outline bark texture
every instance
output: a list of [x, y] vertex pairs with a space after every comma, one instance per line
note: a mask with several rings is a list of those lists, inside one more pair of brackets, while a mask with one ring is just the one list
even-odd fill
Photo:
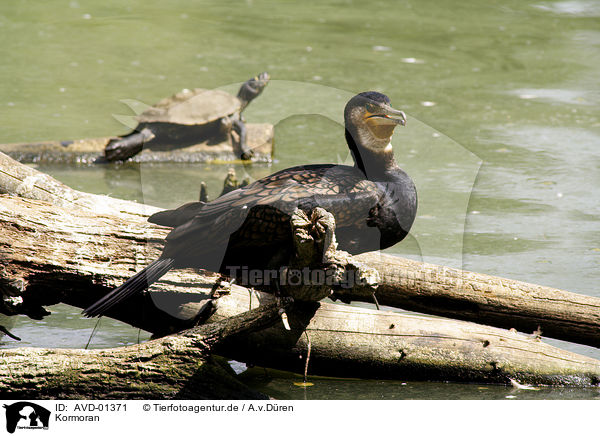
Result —
[[221, 342], [246, 331], [263, 328], [278, 319], [280, 306], [273, 303], [222, 321], [193, 328], [180, 333], [137, 345], [105, 350], [84, 350], [25, 348], [0, 350], [0, 396], [9, 399], [41, 399], [45, 398], [78, 399], [267, 399], [265, 395], [252, 391], [235, 378], [232, 373], [211, 357], [212, 350]]
[[[556, 348], [542, 342], [538, 337], [468, 322], [359, 308], [322, 302], [296, 305], [287, 312], [291, 330], [286, 330], [280, 322], [264, 330], [223, 342], [218, 349], [219, 353], [235, 359], [250, 362], [259, 365], [302, 373], [309, 340], [311, 344], [309, 373], [339, 377], [379, 378], [384, 379], [477, 382], [510, 384], [512, 380], [522, 384], [578, 386], [597, 386], [600, 381], [600, 361]], [[232, 295], [220, 298], [217, 310], [212, 319], [223, 319], [269, 301], [270, 296], [233, 289]]]
[[[476, 322], [484, 324], [527, 332], [541, 331], [544, 336], [597, 347], [600, 346], [600, 302], [599, 298], [534, 284], [416, 261], [380, 253], [365, 253], [354, 257], [357, 261], [365, 263], [379, 272], [381, 279], [376, 294], [379, 304], [420, 312]], [[342, 290], [337, 293], [343, 299], [371, 302], [373, 297], [367, 292], [352, 288], [344, 297]]]

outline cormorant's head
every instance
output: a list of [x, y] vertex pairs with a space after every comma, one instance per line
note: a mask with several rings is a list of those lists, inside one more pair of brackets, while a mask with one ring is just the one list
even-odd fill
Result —
[[355, 142], [373, 151], [379, 151], [385, 149], [390, 143], [393, 132], [396, 126], [406, 124], [406, 115], [402, 112], [391, 107], [390, 100], [386, 95], [376, 92], [371, 91], [361, 93], [353, 97], [346, 105], [344, 114], [346, 130], [351, 134]]

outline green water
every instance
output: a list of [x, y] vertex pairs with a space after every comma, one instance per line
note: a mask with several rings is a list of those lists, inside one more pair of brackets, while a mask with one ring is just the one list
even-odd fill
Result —
[[[600, 2], [591, 0], [554, 2], [518, 1], [288, 2], [114, 1], [5, 1], [0, 4], [0, 143], [97, 137], [128, 132], [120, 117], [133, 115], [123, 100], [135, 100], [150, 104], [181, 89], [195, 87], [236, 89], [239, 83], [261, 71], [268, 70], [274, 80], [245, 113], [249, 122], [269, 122], [276, 125], [276, 162], [236, 168], [240, 177], [258, 178], [293, 164], [346, 161], [348, 157], [340, 124], [343, 106], [351, 94], [366, 90], [380, 90], [409, 115], [408, 126], [398, 129], [393, 141], [398, 161], [414, 179], [419, 192], [419, 214], [410, 238], [388, 251], [419, 259], [600, 296], [600, 192]], [[200, 180], [208, 181], [210, 195], [216, 195], [228, 165], [130, 165], [78, 167], [42, 164], [38, 167], [77, 189], [141, 201], [166, 207], [197, 199]], [[287, 376], [276, 373], [267, 377], [249, 374], [251, 382], [280, 398], [459, 398], [506, 398], [511, 389], [450, 384], [320, 380], [306, 392], [299, 392]], [[78, 309], [56, 305], [51, 316], [38, 324], [19, 317], [13, 329], [25, 345], [78, 347], [85, 346], [95, 322], [80, 318]], [[104, 318], [90, 346], [114, 346], [146, 339], [146, 335]], [[527, 391], [527, 398], [590, 398], [596, 395], [584, 390]], [[599, 359], [596, 349], [555, 342], [559, 345]], [[14, 341], [4, 339], [3, 346], [17, 346]]]

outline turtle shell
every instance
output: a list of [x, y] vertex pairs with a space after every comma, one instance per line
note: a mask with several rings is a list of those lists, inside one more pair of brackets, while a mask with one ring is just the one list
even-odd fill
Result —
[[206, 124], [232, 114], [239, 110], [241, 106], [240, 100], [236, 97], [226, 92], [219, 90], [209, 90], [197, 88], [191, 90], [185, 89], [178, 93], [159, 102], [140, 114], [137, 118], [139, 123], [168, 123], [184, 125], [201, 125]]

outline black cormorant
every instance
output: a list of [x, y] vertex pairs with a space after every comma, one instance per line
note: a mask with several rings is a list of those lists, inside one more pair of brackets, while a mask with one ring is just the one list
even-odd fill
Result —
[[187, 204], [177, 209], [158, 212], [150, 217], [148, 221], [175, 228], [167, 236], [162, 254], [157, 260], [89, 307], [83, 312], [89, 316], [101, 315], [120, 301], [144, 290], [173, 268], [195, 267], [225, 273], [239, 271], [241, 267], [267, 269], [287, 265], [293, 250], [290, 217], [296, 207], [308, 212], [318, 206], [333, 214], [336, 222], [336, 236], [339, 248], [354, 254], [390, 247], [403, 239], [409, 231], [415, 218], [417, 206], [417, 193], [412, 180], [395, 162], [391, 141], [391, 137], [395, 127], [406, 123], [405, 113], [391, 108], [389, 97], [377, 92], [364, 92], [353, 97], [345, 107], [345, 136], [355, 162], [354, 166], [324, 164], [299, 166], [283, 170], [228, 193], [209, 203], [198, 202]]

